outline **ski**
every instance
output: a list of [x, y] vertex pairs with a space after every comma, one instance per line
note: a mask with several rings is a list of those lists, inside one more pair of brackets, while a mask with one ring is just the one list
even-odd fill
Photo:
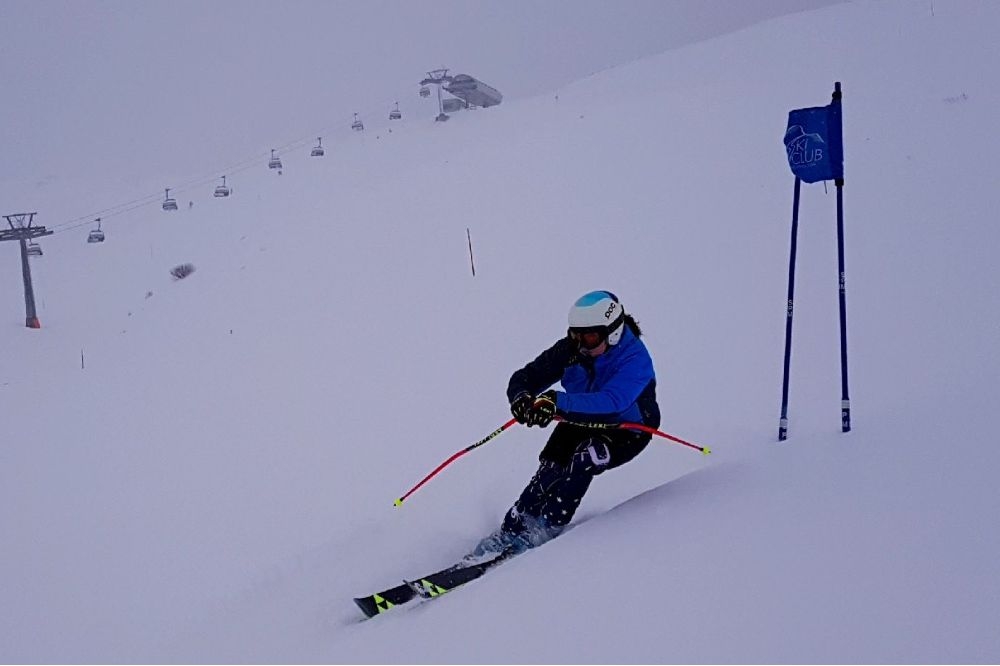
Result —
[[364, 614], [369, 618], [412, 600], [416, 596], [416, 592], [405, 582], [404, 583], [375, 594], [363, 597], [354, 598], [354, 601]]
[[478, 564], [468, 565], [460, 563], [414, 580], [406, 581], [399, 585], [365, 597], [354, 598], [354, 601], [365, 615], [369, 618], [387, 611], [396, 606], [404, 604], [418, 597], [425, 599], [435, 598], [482, 576], [492, 568], [514, 556], [512, 552], [506, 551], [492, 560]]

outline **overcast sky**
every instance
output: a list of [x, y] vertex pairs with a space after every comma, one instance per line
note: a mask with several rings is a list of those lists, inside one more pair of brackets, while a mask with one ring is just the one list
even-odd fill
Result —
[[[99, 169], [118, 174], [127, 169], [170, 178], [188, 166], [200, 173], [349, 120], [355, 110], [381, 120], [395, 99], [410, 117], [432, 112], [417, 96], [417, 81], [430, 69], [443, 66], [474, 75], [502, 91], [507, 100], [546, 92], [596, 71], [783, 14], [835, 4], [835, 0], [500, 0], [489, 2], [465, 0], [403, 0], [241, 2], [233, 0], [1, 0], [0, 5], [0, 143], [4, 151], [0, 180], [69, 177]], [[74, 109], [74, 124], [65, 125], [66, 107]], [[128, 164], [120, 163], [122, 153], [136, 158]]]

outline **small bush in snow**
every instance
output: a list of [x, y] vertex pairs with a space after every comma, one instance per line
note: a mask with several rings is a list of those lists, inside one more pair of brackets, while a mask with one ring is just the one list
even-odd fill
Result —
[[178, 265], [171, 269], [170, 273], [176, 281], [183, 279], [195, 271], [193, 264], [187, 263]]

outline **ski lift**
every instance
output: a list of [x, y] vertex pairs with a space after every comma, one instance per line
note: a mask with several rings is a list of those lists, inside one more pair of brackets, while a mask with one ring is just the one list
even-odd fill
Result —
[[362, 121], [358, 118], [358, 114], [354, 112], [354, 120], [351, 126], [352, 129], [356, 131], [363, 131], [364, 127]]
[[320, 157], [324, 156], [325, 152], [322, 146], [321, 141], [321, 136], [318, 139], [318, 145], [312, 148], [311, 153], [310, 152], [311, 157]]
[[389, 120], [399, 120], [403, 117], [399, 109], [398, 102], [396, 102], [395, 107], [389, 114]]
[[420, 97], [425, 98], [430, 96], [431, 92], [428, 86], [424, 85], [420, 87], [419, 93]]
[[33, 241], [29, 240], [27, 247], [27, 254], [30, 256], [42, 256], [43, 254], [41, 246]]
[[166, 188], [165, 193], [165, 199], [162, 205], [162, 209], [165, 211], [174, 211], [178, 210], [178, 206], [176, 200], [169, 196], [170, 188]]
[[217, 186], [214, 191], [214, 197], [227, 197], [231, 195], [231, 190], [226, 184], [226, 177], [224, 174], [222, 177], [222, 184]]
[[104, 242], [105, 238], [104, 232], [101, 229], [101, 218], [99, 217], [95, 220], [97, 223], [97, 228], [90, 231], [87, 240], [88, 243], [97, 243]]
[[271, 157], [268, 164], [269, 169], [282, 169], [282, 164], [279, 158], [275, 155], [275, 149], [271, 149]]

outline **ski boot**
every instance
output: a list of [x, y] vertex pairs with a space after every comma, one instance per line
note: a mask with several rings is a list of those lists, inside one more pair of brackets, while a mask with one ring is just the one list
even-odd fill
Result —
[[471, 552], [462, 559], [463, 565], [475, 565], [491, 561], [502, 555], [514, 555], [522, 553], [531, 547], [527, 539], [523, 534], [510, 532], [501, 527], [480, 541]]
[[536, 547], [558, 535], [563, 528], [549, 525], [547, 519], [518, 512], [515, 506], [506, 513], [502, 526], [480, 541], [472, 552], [463, 558], [463, 564], [478, 564], [490, 561], [501, 555], [510, 556], [518, 555], [531, 548]]

